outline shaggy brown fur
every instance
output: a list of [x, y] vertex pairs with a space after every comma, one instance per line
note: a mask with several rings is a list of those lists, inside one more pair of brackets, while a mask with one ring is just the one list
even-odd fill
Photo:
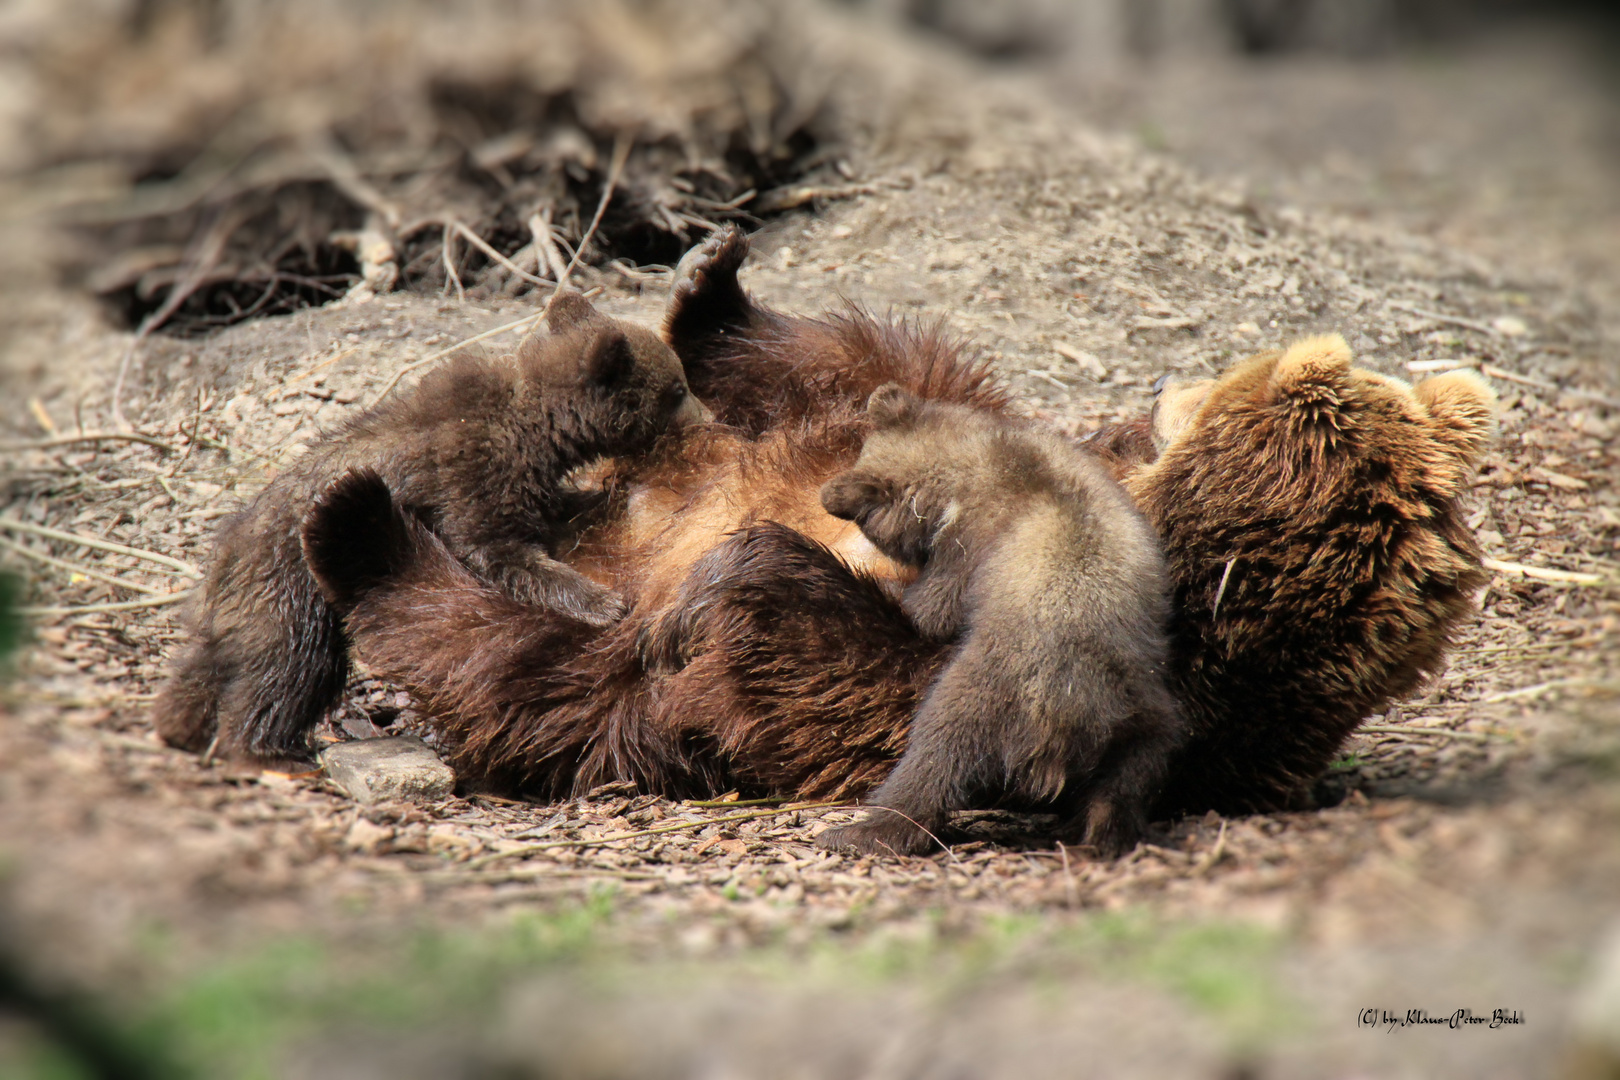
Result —
[[1450, 636], [1473, 609], [1472, 596], [1485, 582], [1480, 552], [1457, 503], [1494, 427], [1494, 394], [1475, 374], [1454, 371], [1416, 386], [1352, 367], [1350, 351], [1335, 334], [1241, 362], [1218, 378], [1165, 389], [1154, 419], [1161, 456], [1127, 476], [1125, 485], [1162, 537], [1173, 583], [1171, 685], [1194, 731], [1178, 758], [1161, 810], [1242, 812], [1291, 805], [1328, 765], [1357, 724], [1440, 669]]
[[[850, 316], [817, 324], [763, 312], [731, 291], [742, 241], [734, 235], [716, 238], [676, 286], [666, 331], [731, 430], [675, 441], [617, 478], [616, 516], [575, 565], [624, 587], [634, 606], [623, 623], [552, 649], [529, 644], [565, 632], [557, 615], [504, 598], [433, 546], [380, 586], [361, 590], [349, 627], [368, 664], [416, 693], [454, 746], [464, 775], [556, 795], [618, 777], [678, 796], [737, 788], [798, 798], [851, 797], [880, 784], [903, 750], [918, 703], [951, 649], [918, 633], [899, 600], [900, 567], [874, 552], [847, 564], [849, 540], [808, 507], [816, 487], [854, 460], [863, 430], [856, 402], [891, 379], [920, 397], [1000, 408], [1000, 392], [935, 339]], [[1482, 578], [1478, 551], [1461, 521], [1456, 500], [1491, 428], [1490, 392], [1464, 375], [1445, 375], [1412, 389], [1351, 366], [1341, 343], [1328, 340], [1249, 360], [1208, 383], [1174, 388], [1155, 421], [1163, 453], [1150, 462], [1139, 430], [1119, 442], [1127, 489], [1162, 538], [1173, 589], [1170, 687], [1195, 735], [1175, 761], [1157, 810], [1255, 809], [1292, 803], [1358, 723], [1435, 667]], [[686, 666], [672, 671], [657, 647], [659, 617], [673, 611], [704, 644]], [[710, 293], [732, 297], [703, 317]]]
[[[884, 603], [887, 616], [825, 645], [862, 671], [866, 654], [883, 657], [867, 676], [896, 669], [879, 647], [910, 622], [893, 606], [912, 572], [879, 553], [853, 524], [833, 517], [819, 504], [820, 485], [855, 461], [866, 432], [864, 404], [874, 388], [891, 381], [921, 395], [1000, 410], [1006, 399], [986, 370], [927, 329], [877, 323], [854, 309], [822, 321], [794, 318], [728, 302], [747, 243], [740, 232], [720, 233], [684, 260], [666, 321], [666, 332], [682, 353], [693, 386], [707, 392], [717, 423], [673, 436], [604, 479], [611, 496], [605, 525], [588, 531], [567, 557], [573, 566], [621, 591], [632, 608], [625, 622], [597, 635], [577, 654], [554, 653], [546, 664], [501, 642], [546, 639], [557, 622], [552, 613], [511, 603], [443, 556], [376, 589], [359, 580], [348, 627], [371, 668], [412, 690], [446, 736], [457, 770], [474, 781], [559, 796], [620, 777], [669, 793], [711, 793], [717, 783], [846, 794], [868, 788], [890, 769], [904, 744], [904, 730], [849, 749], [858, 766], [819, 767], [817, 743], [831, 732], [789, 731], [773, 711], [737, 715], [737, 727], [715, 732], [711, 695], [749, 695], [750, 688], [724, 685], [729, 657], [782, 650], [784, 665], [799, 658], [795, 643], [771, 640], [731, 641], [681, 672], [648, 673], [640, 647], [649, 623], [670, 606], [696, 564], [723, 566], [734, 556], [764, 590], [756, 598], [823, 590], [819, 605], [869, 615]], [[839, 706], [862, 693], [837, 684], [838, 670], [828, 667], [804, 673], [797, 695], [811, 715], [848, 728]], [[370, 544], [377, 528], [358, 515], [347, 525], [342, 500], [308, 522], [305, 532]], [[908, 716], [917, 691], [884, 685], [879, 697], [900, 693]], [[797, 614], [790, 608], [771, 613], [769, 625], [788, 626]], [[748, 537], [779, 538], [794, 536], [785, 553]], [[799, 580], [787, 569], [806, 557], [818, 565]], [[471, 619], [488, 628], [483, 638], [457, 634]], [[350, 590], [336, 562], [330, 591]], [[812, 686], [829, 686], [818, 703]]]
[[391, 398], [357, 418], [302, 457], [221, 528], [201, 598], [191, 615], [191, 643], [157, 701], [157, 729], [172, 744], [199, 751], [213, 740], [227, 757], [270, 764], [307, 758], [306, 734], [340, 693], [348, 665], [339, 619], [305, 568], [298, 527], [310, 503], [333, 479], [352, 469], [374, 469], [397, 497], [426, 519], [462, 562], [515, 597], [594, 625], [610, 625], [624, 610], [618, 595], [552, 558], [549, 550], [585, 505], [563, 481], [568, 471], [603, 454], [645, 451], [667, 427], [707, 419], [707, 410], [690, 395], [678, 357], [650, 331], [602, 317], [577, 293], [559, 297], [548, 317], [550, 332], [513, 357], [490, 360], [462, 354], [427, 376], [413, 391]]
[[856, 521], [880, 551], [921, 569], [902, 599], [902, 608], [926, 638], [957, 643], [917, 709], [905, 752], [895, 770], [870, 799], [882, 811], [819, 837], [823, 847], [919, 854], [929, 849], [948, 812], [1006, 795], [1026, 804], [1057, 805], [1083, 843], [1108, 854], [1134, 846], [1182, 732], [1165, 684], [1167, 599], [1164, 566], [1157, 539], [1103, 463], [1054, 433], [968, 408], [919, 400], [890, 385], [874, 392], [867, 409], [873, 428], [854, 467], [824, 485], [821, 499], [831, 514]]

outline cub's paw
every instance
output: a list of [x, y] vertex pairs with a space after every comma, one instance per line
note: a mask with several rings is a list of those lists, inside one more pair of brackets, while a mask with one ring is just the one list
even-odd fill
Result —
[[622, 621], [627, 611], [627, 606], [622, 596], [612, 589], [597, 583], [572, 570], [550, 581], [550, 595], [547, 605], [564, 615], [578, 620], [596, 629], [604, 629]]
[[470, 552], [466, 564], [488, 582], [521, 603], [543, 607], [598, 629], [609, 627], [622, 620], [627, 610], [624, 599], [614, 590], [591, 580], [572, 568], [554, 560], [537, 546], [513, 544]]
[[843, 850], [864, 854], [898, 856], [928, 854], [944, 846], [929, 833], [906, 817], [882, 808], [876, 808], [862, 820], [851, 824], [826, 830], [816, 837], [816, 847], [831, 851]]
[[746, 234], [736, 227], [727, 226], [713, 232], [707, 240], [687, 252], [676, 267], [665, 317], [666, 336], [679, 355], [682, 344], [748, 325], [755, 310], [737, 280], [737, 273], [749, 253], [750, 245]]
[[324, 598], [341, 612], [351, 609], [364, 592], [398, 573], [411, 557], [413, 524], [395, 503], [386, 482], [371, 469], [350, 472], [331, 484], [307, 513], [302, 524], [301, 540], [305, 561]]

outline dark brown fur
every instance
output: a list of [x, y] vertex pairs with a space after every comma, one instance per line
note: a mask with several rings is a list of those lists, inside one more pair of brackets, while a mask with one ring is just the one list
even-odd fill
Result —
[[1173, 582], [1171, 685], [1193, 730], [1179, 756], [1159, 811], [1252, 811], [1293, 805], [1340, 751], [1352, 730], [1442, 667], [1445, 649], [1486, 580], [1477, 543], [1463, 521], [1457, 500], [1494, 427], [1494, 395], [1476, 375], [1454, 372], [1411, 387], [1354, 367], [1342, 339], [1328, 336], [1241, 362], [1218, 378], [1165, 390], [1154, 424], [1163, 453], [1126, 476], [1125, 486], [1161, 534]]
[[550, 548], [586, 504], [563, 480], [572, 469], [603, 454], [644, 452], [671, 423], [705, 418], [705, 409], [688, 392], [679, 360], [647, 330], [605, 319], [576, 294], [566, 294], [551, 308], [549, 337], [537, 338], [515, 356], [492, 360], [461, 354], [426, 376], [414, 390], [392, 397], [345, 425], [278, 476], [251, 504], [224, 524], [190, 626], [192, 640], [155, 706], [158, 730], [172, 744], [199, 751], [214, 741], [226, 757], [270, 764], [307, 758], [306, 734], [340, 694], [347, 670], [347, 646], [336, 614], [305, 567], [298, 529], [308, 507], [334, 479], [353, 469], [371, 470], [383, 478], [395, 497], [425, 519], [459, 560], [518, 599], [597, 625], [613, 623], [624, 610], [618, 595], [552, 558]]
[[950, 812], [1007, 796], [1029, 805], [1057, 805], [1082, 842], [1110, 855], [1135, 845], [1181, 733], [1165, 683], [1167, 601], [1164, 568], [1156, 537], [1102, 462], [1047, 430], [962, 406], [923, 402], [890, 385], [874, 392], [867, 410], [873, 428], [854, 467], [824, 485], [821, 499], [830, 513], [856, 522], [881, 551], [921, 571], [905, 591], [901, 607], [927, 638], [954, 643], [950, 657], [921, 700], [901, 762], [869, 799], [878, 808], [863, 821], [822, 834], [822, 846], [918, 855], [930, 847]]
[[[543, 649], [528, 644], [566, 631], [556, 614], [514, 602], [480, 582], [437, 548], [380, 587], [362, 591], [349, 628], [368, 663], [417, 694], [453, 743], [463, 772], [553, 795], [620, 778], [669, 794], [713, 793], [729, 786], [790, 797], [839, 798], [871, 791], [901, 757], [918, 704], [952, 649], [919, 633], [901, 606], [902, 568], [875, 558], [848, 566], [847, 538], [803, 508], [819, 485], [854, 461], [864, 431], [857, 404], [882, 382], [896, 381], [921, 398], [1001, 408], [1000, 391], [936, 339], [851, 316], [817, 323], [761, 311], [732, 289], [743, 243], [735, 234], [714, 239], [675, 288], [666, 333], [729, 430], [669, 444], [619, 477], [618, 518], [581, 547], [581, 563], [625, 588], [633, 609], [621, 624]], [[1162, 454], [1152, 461], [1138, 431], [1121, 441], [1117, 463], [1137, 504], [1162, 538], [1173, 590], [1170, 689], [1195, 737], [1176, 758], [1157, 811], [1286, 806], [1324, 769], [1354, 726], [1436, 667], [1482, 576], [1477, 552], [1455, 501], [1489, 430], [1489, 402], [1471, 386], [1432, 380], [1414, 392], [1340, 362], [1289, 362], [1274, 354], [1247, 361], [1164, 413]], [[682, 668], [656, 648], [660, 618], [672, 613], [703, 643]], [[1218, 609], [1219, 578], [1233, 565]]]

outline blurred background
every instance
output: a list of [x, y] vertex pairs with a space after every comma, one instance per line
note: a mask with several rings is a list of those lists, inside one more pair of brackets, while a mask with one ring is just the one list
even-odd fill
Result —
[[[846, 298], [942, 321], [983, 348], [1030, 406], [1069, 431], [1141, 411], [1161, 370], [1203, 371], [1294, 334], [1342, 328], [1366, 364], [1400, 376], [1462, 362], [1504, 370], [1504, 433], [1470, 519], [1493, 555], [1608, 577], [1588, 590], [1497, 580], [1451, 676], [1387, 720], [1475, 725], [1452, 738], [1359, 737], [1328, 780], [1338, 806], [1315, 814], [1182, 822], [1139, 857], [1089, 869], [984, 840], [956, 869], [813, 863], [805, 821], [776, 834], [709, 830], [680, 845], [565, 864], [552, 881], [455, 879], [469, 854], [566, 812], [612, 831], [634, 816], [692, 811], [615, 791], [571, 807], [360, 808], [314, 781], [234, 776], [157, 747], [142, 708], [178, 635], [170, 608], [39, 621], [0, 699], [0, 1076], [938, 1077], [1067, 1075], [1257, 1077], [1620, 1077], [1620, 716], [1614, 708], [1620, 503], [1612, 484], [1620, 331], [1620, 19], [1613, 3], [1381, 0], [0, 0], [0, 465], [8, 539], [53, 559], [93, 557], [35, 528], [66, 528], [203, 560], [213, 524], [402, 361], [530, 313], [565, 275], [617, 315], [654, 321], [679, 254], [722, 221], [757, 230], [748, 286], [777, 307], [821, 311]], [[1361, 1007], [1444, 1009], [1531, 1008], [1529, 1029], [1424, 1040], [1355, 1028]], [[22, 563], [6, 548], [0, 605], [128, 599], [70, 566]], [[366, 685], [329, 727], [334, 739], [411, 721], [391, 689]], [[99, 564], [155, 593], [177, 583], [127, 562]], [[145, 439], [86, 450], [72, 433], [126, 428]]]
[[795, 7], [721, 0], [568, 4], [558, 0], [378, 3], [361, 0], [9, 0], [0, 11], [0, 165], [14, 181], [13, 211], [50, 210], [64, 227], [42, 253], [51, 276], [99, 297], [115, 323], [193, 333], [342, 296], [366, 273], [419, 290], [445, 287], [444, 220], [452, 219], [484, 243], [453, 235], [460, 285], [517, 294], [531, 284], [485, 248], [544, 278], [583, 235], [620, 137], [632, 143], [620, 186], [587, 259], [594, 266], [668, 264], [713, 220], [758, 220], [811, 202], [786, 186], [847, 187], [858, 159], [891, 149], [913, 103], [882, 79], [885, 61], [873, 51], [854, 63], [850, 38], [902, 40], [979, 59], [988, 78], [1024, 76], [1032, 93], [1213, 175], [1237, 177], [1260, 200], [1376, 217], [1542, 271], [1615, 278], [1620, 177], [1620, 37], [1612, 4], [1449, 0], [860, 0]]

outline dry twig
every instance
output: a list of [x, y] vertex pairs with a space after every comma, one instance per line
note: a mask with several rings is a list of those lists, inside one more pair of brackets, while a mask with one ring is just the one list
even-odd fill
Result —
[[1494, 737], [1488, 734], [1441, 728], [1434, 728], [1406, 725], [1364, 725], [1357, 729], [1357, 733], [1391, 734], [1402, 735], [1423, 735], [1484, 743], [1488, 742]]
[[[540, 314], [542, 320], [549, 312], [568, 282], [594, 237], [618, 184], [632, 145], [630, 138], [622, 134], [616, 138], [609, 171], [604, 184], [603, 192], [589, 226], [575, 249], [573, 256], [559, 277], [556, 286]], [[520, 343], [520, 348], [530, 338], [539, 321], [529, 327]]]
[[1583, 677], [1563, 678], [1492, 694], [1480, 699], [1480, 704], [1490, 704], [1517, 699], [1538, 697], [1555, 690], [1581, 688], [1610, 689], [1620, 687], [1620, 683]]
[[18, 607], [14, 610], [19, 614], [32, 617], [77, 615], [100, 612], [116, 612], [166, 606], [182, 602], [191, 595], [190, 589], [137, 601], [102, 603], [74, 606]]
[[1501, 332], [1488, 324], [1475, 320], [1457, 316], [1452, 316], [1424, 309], [1399, 301], [1390, 301], [1387, 305], [1391, 308], [1444, 324], [1454, 325], [1494, 337], [1502, 337]]
[[1204, 877], [1225, 856], [1228, 821], [1222, 819], [1215, 843], [1212, 848], [1199, 862], [1193, 869], [1193, 875], [1197, 877]]
[[33, 560], [128, 590], [154, 595], [165, 595], [163, 591], [146, 585], [128, 581], [122, 578], [36, 551], [14, 541], [0, 537], [0, 545]]
[[523, 270], [480, 237], [477, 233], [459, 221], [451, 221], [450, 226], [487, 256], [521, 279], [536, 285], [548, 285], [548, 281]]
[[1487, 558], [1482, 560], [1483, 568], [1495, 572], [1516, 574], [1551, 582], [1590, 585], [1599, 585], [1604, 583], [1605, 579], [1599, 575], [1581, 572], [1568, 571], [1530, 566], [1518, 563]]
[[126, 555], [167, 566], [200, 581], [204, 575], [198, 568], [181, 560], [143, 549], [139, 549], [96, 538], [49, 528], [0, 516], [0, 530], [29, 534], [76, 544], [85, 547]]
[[151, 436], [132, 431], [128, 432], [92, 432], [75, 435], [59, 435], [41, 439], [4, 443], [0, 443], [0, 452], [18, 452], [51, 448], [80, 443], [123, 441], [149, 445], [171, 454], [179, 452], [174, 446]]

